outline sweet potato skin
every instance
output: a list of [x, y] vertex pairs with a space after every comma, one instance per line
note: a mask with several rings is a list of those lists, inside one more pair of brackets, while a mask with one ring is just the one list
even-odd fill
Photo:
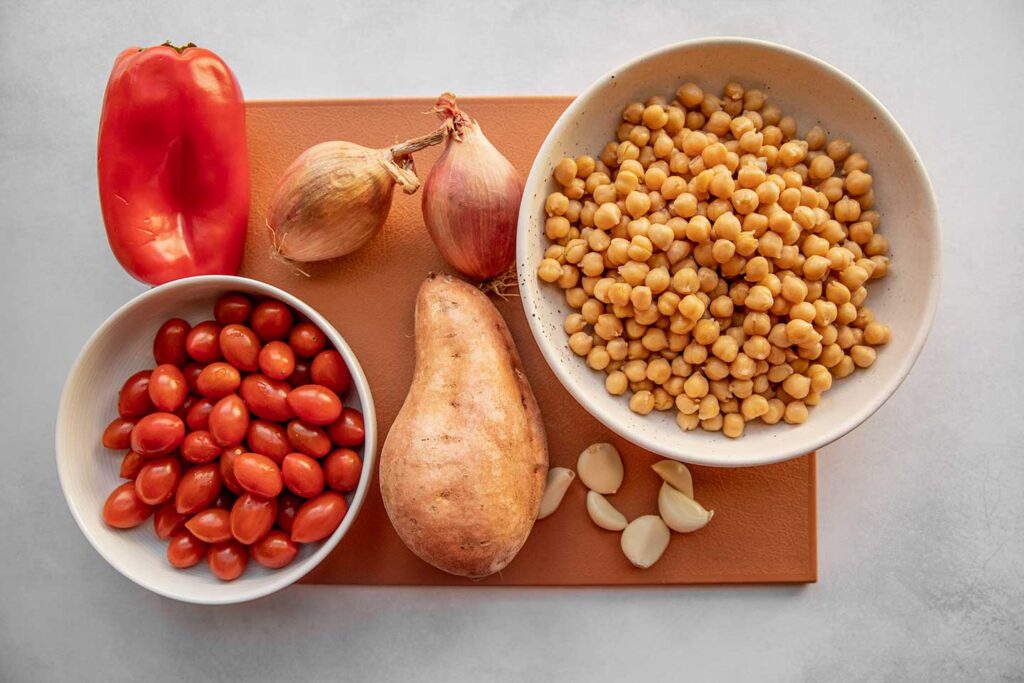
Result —
[[416, 364], [411, 388], [383, 446], [380, 465], [380, 487], [386, 510], [400, 538], [415, 554], [439, 569], [458, 575], [479, 579], [507, 567], [527, 539], [538, 513], [548, 467], [546, 439], [540, 413], [506, 324], [487, 296], [467, 283], [449, 276], [431, 276], [422, 284], [416, 301]]

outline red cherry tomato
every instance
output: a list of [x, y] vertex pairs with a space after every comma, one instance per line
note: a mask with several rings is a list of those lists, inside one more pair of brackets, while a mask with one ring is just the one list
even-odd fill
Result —
[[230, 293], [221, 297], [216, 303], [214, 309], [214, 316], [217, 322], [222, 325], [237, 324], [244, 324], [248, 322], [253, 309], [253, 305], [251, 301], [247, 296], [237, 293]]
[[346, 448], [340, 448], [328, 455], [323, 464], [326, 482], [330, 488], [343, 492], [349, 492], [356, 489], [360, 481], [362, 469], [362, 462], [358, 455], [353, 450]]
[[135, 480], [135, 489], [138, 496], [143, 502], [149, 505], [158, 505], [167, 501], [174, 495], [181, 477], [181, 466], [179, 460], [173, 456], [168, 456], [147, 461], [140, 470]]
[[209, 415], [209, 431], [215, 443], [223, 447], [237, 445], [244, 439], [249, 425], [249, 411], [242, 399], [237, 394], [231, 394], [220, 399], [214, 406]]
[[183, 569], [191, 567], [199, 563], [207, 553], [207, 545], [198, 539], [185, 529], [175, 535], [170, 541], [167, 548], [167, 559], [172, 566]]
[[280, 341], [271, 341], [262, 348], [259, 354], [258, 360], [260, 371], [271, 379], [282, 380], [286, 379], [295, 370], [295, 354], [289, 345]]
[[218, 543], [231, 539], [230, 520], [229, 510], [217, 507], [213, 507], [200, 512], [192, 517], [186, 522], [185, 527], [200, 540], [207, 543]]
[[295, 325], [290, 332], [288, 342], [297, 356], [305, 358], [311, 358], [320, 352], [326, 346], [326, 335], [314, 324], [307, 322]]
[[188, 355], [186, 351], [186, 340], [191, 328], [188, 322], [177, 318], [166, 320], [155, 335], [153, 346], [153, 355], [158, 365], [169, 364], [180, 368], [188, 362]]
[[288, 394], [287, 401], [297, 417], [312, 424], [319, 425], [328, 425], [338, 420], [342, 412], [342, 402], [332, 390], [320, 385], [310, 384], [295, 388]]
[[324, 386], [339, 395], [343, 394], [351, 384], [351, 375], [342, 357], [338, 351], [331, 349], [319, 352], [313, 359], [310, 367], [311, 371], [312, 382]]
[[209, 416], [214, 404], [214, 402], [206, 398], [199, 398], [189, 408], [185, 418], [185, 422], [189, 429], [195, 431], [208, 430]]
[[291, 309], [285, 304], [273, 299], [260, 302], [253, 311], [250, 325], [262, 341], [266, 342], [286, 339], [293, 323], [293, 315]]
[[244, 492], [234, 475], [234, 462], [237, 457], [246, 451], [242, 446], [236, 446], [222, 451], [219, 464], [222, 480], [224, 485], [228, 490], [236, 495], [239, 495]]
[[178, 512], [184, 515], [192, 515], [211, 506], [221, 492], [222, 482], [218, 464], [212, 463], [191, 468], [182, 476], [175, 495], [175, 507]]
[[134, 480], [145, 461], [139, 454], [134, 451], [129, 450], [124, 457], [121, 464], [119, 472], [119, 476], [124, 479]]
[[309, 500], [301, 506], [296, 514], [291, 532], [291, 539], [297, 543], [307, 543], [316, 542], [328, 537], [338, 528], [347, 511], [347, 503], [342, 495], [333, 491], [327, 491]]
[[109, 449], [122, 450], [130, 447], [133, 432], [137, 422], [133, 419], [118, 417], [113, 420], [104, 430], [101, 440], [103, 446]]
[[363, 416], [361, 412], [353, 408], [345, 407], [338, 420], [326, 427], [331, 439], [337, 446], [352, 447], [361, 445], [365, 439], [365, 432]]
[[311, 373], [311, 364], [305, 360], [300, 359], [296, 361], [294, 372], [289, 376], [288, 381], [292, 387], [296, 387], [308, 384], [312, 382]]
[[307, 423], [301, 420], [294, 420], [288, 423], [287, 434], [289, 442], [295, 450], [315, 458], [323, 457], [330, 451], [331, 441], [326, 431], [321, 427]]
[[280, 568], [292, 563], [298, 552], [298, 546], [282, 531], [274, 528], [249, 548], [253, 559], [262, 566], [272, 569]]
[[304, 498], [310, 498], [320, 493], [324, 489], [325, 477], [324, 471], [318, 461], [306, 455], [299, 453], [290, 453], [284, 459], [281, 470], [285, 486], [295, 494]]
[[294, 417], [294, 413], [287, 400], [288, 393], [293, 389], [287, 382], [272, 379], [261, 374], [253, 374], [245, 377], [240, 385], [239, 394], [253, 414], [264, 419], [276, 421], [290, 420]]
[[144, 370], [134, 374], [125, 381], [119, 393], [118, 402], [118, 416], [125, 418], [138, 418], [155, 411], [155, 406], [150, 398], [148, 388], [152, 370]]
[[230, 522], [232, 534], [236, 540], [246, 545], [254, 543], [260, 539], [273, 527], [277, 514], [277, 498], [264, 498], [246, 493], [237, 499], [230, 512]]
[[180, 446], [184, 438], [184, 423], [179, 417], [171, 413], [157, 412], [148, 415], [140, 419], [131, 432], [131, 448], [145, 458], [153, 458], [168, 454]]
[[235, 478], [241, 487], [247, 491], [266, 498], [277, 496], [283, 488], [283, 481], [280, 469], [270, 458], [256, 453], [246, 452], [234, 458], [233, 470]]
[[298, 510], [306, 500], [286, 491], [279, 496], [278, 501], [278, 513], [276, 521], [277, 526], [284, 530], [286, 533], [290, 534], [292, 529], [295, 516]]
[[182, 372], [178, 367], [168, 364], [160, 365], [152, 371], [148, 387], [149, 396], [155, 406], [160, 410], [166, 412], [173, 412], [179, 409], [183, 405], [188, 392], [186, 380]]
[[125, 529], [137, 526], [147, 519], [153, 513], [153, 508], [142, 501], [136, 493], [134, 482], [128, 481], [114, 489], [105, 502], [103, 509], [103, 516], [105, 523], [114, 528]]
[[196, 381], [196, 388], [199, 394], [209, 399], [218, 399], [235, 392], [241, 383], [241, 376], [237, 368], [225, 362], [214, 362], [204, 367]]
[[221, 448], [216, 444], [208, 431], [200, 430], [187, 433], [181, 447], [181, 454], [183, 459], [193, 464], [203, 464], [213, 462], [221, 454]]
[[266, 456], [280, 466], [284, 458], [292, 449], [288, 439], [286, 429], [278, 423], [265, 420], [258, 419], [250, 422], [246, 438], [249, 451]]
[[225, 581], [230, 581], [238, 578], [245, 571], [248, 561], [248, 555], [244, 546], [233, 540], [211, 545], [207, 551], [207, 557], [208, 565], [212, 573], [218, 578]]
[[187, 386], [190, 392], [194, 394], [198, 394], [198, 385], [197, 387], [198, 378], [202, 371], [204, 366], [198, 363], [190, 362], [182, 368], [183, 375], [185, 376]]
[[156, 509], [154, 513], [154, 528], [157, 536], [162, 539], [167, 539], [184, 529], [188, 516], [180, 513], [176, 510], [174, 501], [168, 501]]
[[221, 359], [221, 352], [219, 340], [221, 326], [214, 321], [203, 321], [192, 328], [186, 339], [186, 349], [189, 356], [196, 361], [202, 364], [207, 364]]
[[242, 325], [232, 324], [226, 326], [220, 331], [219, 340], [221, 352], [226, 361], [240, 370], [253, 373], [259, 369], [258, 360], [260, 349], [260, 342], [256, 334], [249, 328]]

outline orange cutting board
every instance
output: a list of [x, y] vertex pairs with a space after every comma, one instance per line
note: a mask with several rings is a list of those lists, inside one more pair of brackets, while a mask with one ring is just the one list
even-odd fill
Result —
[[[392, 528], [383, 507], [376, 479], [354, 526], [331, 555], [304, 580], [309, 583], [411, 585], [593, 585], [812, 582], [816, 580], [815, 458], [813, 454], [781, 464], [747, 469], [692, 468], [697, 499], [716, 514], [711, 524], [696, 534], [674, 535], [664, 557], [650, 570], [635, 569], [620, 552], [619, 534], [598, 529], [585, 512], [585, 489], [577, 479], [570, 488], [558, 512], [537, 524], [518, 557], [501, 573], [477, 582], [450, 576], [422, 562], [405, 548]], [[326, 316], [352, 346], [370, 383], [376, 407], [381, 445], [406, 395], [412, 374], [414, 353], [413, 308], [418, 287], [427, 273], [450, 271], [433, 246], [422, 223], [418, 195], [407, 196], [396, 189], [391, 215], [381, 234], [357, 253], [331, 262], [307, 266], [303, 275], [271, 257], [266, 215], [277, 177], [302, 150], [323, 140], [342, 139], [380, 148], [429, 131], [438, 125], [427, 99], [390, 100], [249, 102], [247, 120], [252, 181], [250, 231], [241, 274], [276, 285], [302, 298]], [[584, 411], [557, 381], [535, 344], [518, 298], [494, 301], [510, 326], [544, 417], [552, 466], [574, 467], [578, 452], [595, 441], [610, 441], [620, 449], [627, 468], [624, 486], [610, 500], [629, 518], [657, 512], [656, 497], [660, 479], [649, 468], [659, 458], [614, 435]], [[548, 130], [571, 98], [467, 98], [460, 102], [479, 122], [491, 140], [525, 176]], [[415, 155], [421, 179], [427, 174], [440, 148], [431, 148]]]

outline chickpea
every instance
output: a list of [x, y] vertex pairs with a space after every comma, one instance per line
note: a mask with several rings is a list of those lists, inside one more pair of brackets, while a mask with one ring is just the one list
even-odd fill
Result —
[[629, 408], [634, 412], [641, 415], [648, 415], [654, 408], [654, 399], [651, 391], [645, 390], [635, 392], [630, 398], [629, 403]]
[[546, 282], [552, 283], [558, 281], [562, 275], [562, 265], [556, 260], [549, 258], [545, 258], [541, 262], [538, 268], [538, 277]]
[[579, 270], [575, 267], [568, 264], [561, 265], [562, 273], [556, 283], [565, 290], [576, 286], [579, 281]]
[[874, 346], [886, 344], [891, 338], [891, 331], [889, 327], [875, 321], [871, 321], [864, 327], [863, 334], [863, 341], [867, 344]]
[[678, 306], [679, 312], [687, 319], [695, 321], [702, 317], [706, 309], [704, 302], [694, 294], [687, 294], [680, 302]]
[[743, 351], [746, 355], [755, 360], [764, 360], [769, 357], [771, 346], [766, 337], [759, 335], [755, 335], [748, 338], [742, 345]]
[[789, 424], [800, 424], [806, 421], [808, 415], [808, 411], [805, 403], [799, 399], [786, 404], [783, 415], [783, 419]]
[[583, 331], [579, 331], [570, 335], [568, 344], [571, 350], [578, 355], [582, 356], [586, 356], [593, 347], [593, 340], [592, 336]]
[[610, 340], [621, 336], [623, 332], [623, 326], [622, 321], [613, 314], [604, 313], [599, 315], [597, 320], [594, 324], [594, 331], [596, 335], [605, 340]]
[[655, 358], [646, 366], [646, 378], [658, 385], [664, 384], [671, 376], [671, 367], [669, 361], [663, 358]]
[[723, 416], [720, 414], [707, 420], [701, 420], [700, 423], [701, 428], [706, 431], [713, 432], [721, 431], [724, 423]]
[[711, 348], [711, 352], [718, 358], [726, 363], [730, 363], [737, 358], [739, 350], [739, 345], [734, 337], [727, 335], [720, 335], [714, 341]]
[[741, 404], [741, 414], [744, 419], [748, 421], [753, 420], [765, 415], [769, 412], [770, 408], [768, 399], [760, 395], [754, 394], [744, 398]]
[[698, 418], [701, 420], [708, 420], [720, 414], [719, 399], [714, 395], [709, 393], [700, 399], [698, 406]]
[[840, 379], [847, 377], [855, 371], [856, 366], [852, 358], [845, 354], [841, 359], [831, 370], [832, 373], [835, 378]]
[[851, 151], [851, 144], [844, 139], [838, 138], [828, 143], [826, 150], [827, 155], [836, 162], [840, 162], [846, 159], [849, 155]]
[[709, 387], [707, 379], [700, 372], [696, 372], [688, 377], [684, 384], [684, 392], [686, 396], [695, 399], [699, 399], [708, 394]]
[[588, 366], [595, 370], [605, 370], [611, 361], [610, 356], [604, 346], [593, 346], [585, 358]]
[[663, 351], [669, 345], [664, 330], [656, 327], [646, 329], [643, 335], [641, 341], [644, 347], [653, 352]]
[[835, 172], [835, 161], [827, 155], [819, 155], [812, 160], [809, 166], [809, 175], [812, 180], [822, 180], [833, 176]]
[[565, 217], [556, 215], [547, 218], [545, 222], [545, 234], [547, 238], [553, 241], [559, 240], [565, 238], [569, 233], [571, 225]]
[[849, 356], [857, 367], [866, 368], [873, 364], [876, 358], [876, 352], [874, 348], [870, 346], [857, 344], [851, 347]]
[[608, 393], [617, 396], [624, 394], [628, 387], [628, 381], [626, 375], [619, 369], [608, 374], [605, 380], [605, 386]]
[[774, 300], [770, 290], [766, 287], [762, 285], [756, 285], [749, 290], [744, 302], [744, 306], [749, 310], [761, 312], [767, 311], [772, 307]]
[[708, 356], [708, 348], [695, 342], [687, 345], [683, 350], [682, 358], [687, 363], [691, 365], [699, 365], [704, 363]]

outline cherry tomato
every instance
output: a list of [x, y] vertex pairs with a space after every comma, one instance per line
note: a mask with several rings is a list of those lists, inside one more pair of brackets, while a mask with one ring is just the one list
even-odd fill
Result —
[[201, 363], [190, 362], [182, 368], [183, 375], [185, 376], [186, 382], [190, 392], [194, 394], [199, 394], [197, 384], [198, 378], [204, 367]]
[[189, 408], [185, 418], [185, 422], [190, 430], [197, 431], [208, 430], [209, 416], [215, 403], [208, 398], [199, 398]]
[[295, 516], [298, 510], [305, 501], [305, 500], [287, 491], [278, 496], [278, 513], [276, 521], [277, 526], [284, 530], [286, 533], [290, 534], [292, 529]]
[[260, 342], [256, 334], [249, 328], [242, 325], [232, 324], [226, 326], [220, 331], [219, 340], [221, 352], [225, 360], [240, 370], [253, 373], [259, 369], [258, 360], [260, 349]]
[[246, 452], [234, 458], [233, 470], [236, 480], [243, 489], [259, 496], [268, 498], [276, 496], [280, 493], [283, 487], [283, 481], [280, 468], [268, 457], [256, 453]]
[[135, 490], [135, 483], [130, 481], [120, 485], [113, 490], [106, 500], [103, 509], [103, 516], [105, 523], [114, 528], [125, 529], [137, 526], [147, 519], [153, 513], [153, 508], [141, 500]]
[[299, 453], [290, 453], [284, 459], [281, 469], [284, 483], [287, 488], [297, 495], [306, 498], [310, 498], [320, 493], [324, 489], [325, 477], [323, 469], [318, 461], [306, 455]]
[[204, 429], [187, 433], [181, 447], [181, 454], [183, 459], [193, 464], [203, 464], [212, 462], [221, 454], [221, 448], [214, 442], [210, 433]]
[[216, 507], [211, 507], [193, 516], [186, 522], [185, 527], [200, 540], [207, 543], [218, 543], [231, 539], [230, 520], [230, 515], [228, 510]]
[[214, 321], [203, 321], [195, 326], [188, 334], [186, 340], [186, 349], [189, 356], [199, 363], [206, 364], [217, 361], [221, 359], [221, 352], [219, 340], [221, 326]]
[[184, 423], [179, 417], [171, 413], [157, 412], [148, 415], [140, 419], [131, 432], [131, 448], [145, 458], [153, 458], [168, 454], [180, 446], [184, 438]]
[[236, 446], [222, 451], [219, 464], [222, 480], [225, 487], [231, 492], [238, 495], [244, 492], [234, 475], [234, 462], [237, 457], [246, 451], [242, 446]]
[[156, 508], [154, 515], [154, 528], [157, 536], [162, 539], [167, 539], [184, 529], [188, 516], [180, 513], [176, 510], [174, 501], [169, 501]]
[[249, 545], [259, 540], [273, 527], [277, 514], [277, 501], [276, 497], [265, 498], [246, 493], [237, 499], [230, 512], [230, 522], [232, 534], [234, 538], [245, 545]]
[[312, 382], [324, 386], [339, 395], [343, 394], [351, 384], [351, 375], [340, 353], [333, 349], [329, 349], [320, 352], [314, 357], [310, 366]]
[[333, 491], [327, 491], [309, 500], [300, 507], [296, 514], [291, 532], [291, 539], [297, 543], [307, 543], [319, 541], [331, 535], [339, 526], [347, 511], [347, 503], [342, 495]]
[[144, 370], [134, 374], [125, 381], [119, 393], [118, 402], [118, 416], [126, 418], [138, 418], [155, 411], [155, 406], [150, 398], [148, 388], [152, 370]]
[[180, 368], [188, 362], [188, 355], [186, 351], [186, 340], [191, 328], [190, 324], [185, 320], [174, 318], [166, 321], [159, 329], [155, 336], [153, 344], [153, 355], [158, 365], [169, 364]]
[[266, 342], [286, 339], [293, 323], [293, 315], [291, 309], [285, 304], [276, 300], [266, 300], [257, 305], [252, 314], [250, 325], [262, 341]]
[[208, 566], [213, 574], [223, 581], [230, 581], [236, 579], [245, 571], [248, 561], [248, 555], [244, 546], [233, 540], [221, 543], [217, 543], [209, 547], [207, 553]]
[[238, 369], [226, 362], [215, 362], [205, 366], [196, 380], [196, 386], [198, 393], [207, 398], [218, 399], [235, 392], [241, 383], [241, 376]]
[[178, 485], [175, 497], [175, 506], [177, 511], [184, 515], [191, 515], [211, 506], [219, 495], [222, 487], [222, 481], [218, 464], [212, 463], [191, 468], [185, 472]]
[[175, 535], [170, 541], [167, 548], [167, 559], [172, 566], [183, 569], [191, 567], [199, 563], [207, 553], [207, 545], [198, 539], [185, 529]]
[[123, 458], [119, 471], [119, 476], [124, 479], [134, 480], [145, 461], [139, 454], [134, 451], [129, 450]]
[[216, 303], [214, 309], [214, 316], [217, 322], [222, 325], [237, 324], [244, 324], [248, 321], [253, 309], [252, 301], [246, 296], [238, 293], [230, 293], [221, 297]]
[[162, 364], [153, 370], [149, 381], [148, 392], [153, 403], [160, 411], [173, 412], [177, 410], [183, 405], [188, 392], [186, 380], [182, 372], [178, 367], [168, 364]]
[[166, 502], [173, 496], [181, 478], [181, 464], [175, 456], [168, 456], [147, 461], [140, 470], [135, 480], [135, 489], [139, 498], [148, 505], [156, 505]]
[[338, 420], [342, 412], [342, 403], [336, 394], [325, 386], [310, 384], [295, 388], [288, 394], [287, 399], [288, 403], [298, 418], [315, 425], [328, 425]]
[[272, 569], [280, 568], [292, 563], [298, 552], [298, 547], [283, 530], [273, 529], [251, 546], [250, 551], [253, 559], [262, 566]]
[[239, 444], [245, 437], [249, 423], [249, 411], [242, 399], [237, 394], [231, 394], [220, 399], [214, 406], [209, 415], [209, 430], [215, 443], [225, 447]]
[[362, 462], [358, 455], [353, 450], [346, 448], [340, 448], [328, 455], [323, 464], [326, 482], [330, 488], [343, 492], [349, 492], [356, 489], [360, 481], [362, 469]]
[[130, 447], [133, 432], [137, 422], [133, 419], [118, 417], [113, 420], [104, 430], [101, 440], [103, 446], [109, 449], [122, 450]]
[[304, 360], [300, 359], [296, 361], [294, 372], [288, 378], [289, 383], [294, 387], [305, 385], [312, 382], [311, 373], [311, 364]]
[[276, 421], [285, 421], [294, 418], [294, 413], [287, 400], [288, 393], [293, 389], [287, 382], [272, 379], [260, 374], [253, 374], [245, 377], [240, 386], [239, 393], [251, 412], [260, 418]]
[[268, 343], [261, 349], [258, 359], [260, 371], [271, 379], [282, 380], [286, 379], [295, 370], [295, 354], [289, 345], [281, 341], [273, 341]]
[[353, 408], [345, 407], [338, 420], [326, 427], [331, 439], [337, 446], [353, 447], [361, 445], [365, 438], [365, 432], [363, 416], [361, 412]]
[[305, 358], [311, 358], [320, 352], [326, 344], [326, 336], [316, 325], [306, 322], [295, 325], [290, 332], [288, 342], [297, 356]]
[[315, 458], [323, 457], [330, 451], [331, 445], [330, 438], [323, 428], [305, 422], [301, 420], [294, 420], [288, 423], [287, 434], [289, 442], [295, 450]]
[[250, 422], [246, 438], [249, 451], [266, 456], [280, 466], [284, 458], [292, 449], [289, 443], [286, 430], [283, 426], [275, 422], [258, 419]]

